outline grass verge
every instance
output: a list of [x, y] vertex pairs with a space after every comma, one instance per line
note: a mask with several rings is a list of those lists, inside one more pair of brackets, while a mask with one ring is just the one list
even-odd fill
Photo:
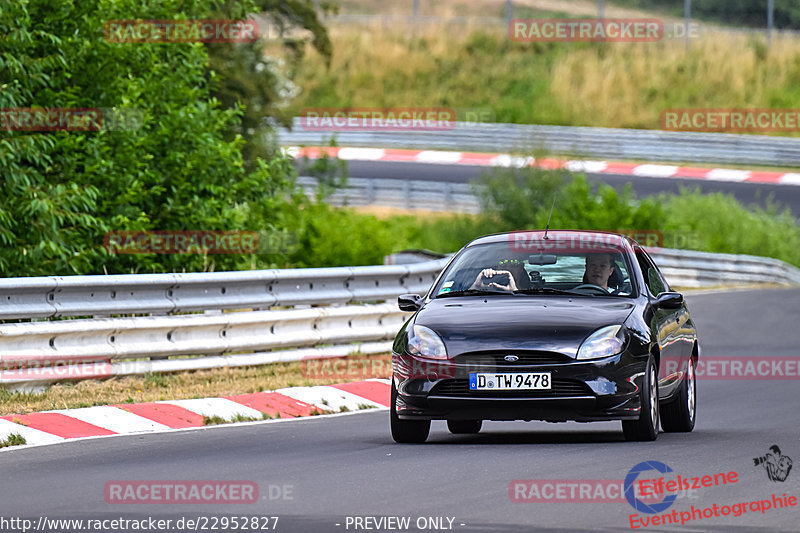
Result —
[[5, 439], [0, 441], [0, 448], [2, 448], [28, 444], [25, 438], [19, 434], [11, 434]]
[[[203, 416], [203, 425], [207, 426], [224, 424], [242, 422], [248, 422], [273, 419], [273, 417], [267, 413], [262, 413], [262, 417], [254, 417], [238, 414], [230, 419], [225, 419], [217, 415], [209, 417], [210, 416]], [[276, 417], [280, 419], [280, 414]]]
[[[0, 415], [25, 414], [47, 410], [66, 409], [104, 405], [224, 396], [273, 390], [285, 387], [323, 385], [359, 380], [374, 377], [389, 377], [391, 373], [391, 357], [387, 355], [372, 356], [355, 356], [318, 361], [307, 361], [238, 368], [222, 368], [190, 372], [136, 376], [55, 384], [42, 393], [16, 392], [0, 389]], [[335, 365], [338, 360], [348, 361], [349, 365]], [[359, 372], [338, 372], [350, 368]], [[211, 418], [208, 423], [222, 423]], [[370, 363], [353, 365], [353, 361]]]

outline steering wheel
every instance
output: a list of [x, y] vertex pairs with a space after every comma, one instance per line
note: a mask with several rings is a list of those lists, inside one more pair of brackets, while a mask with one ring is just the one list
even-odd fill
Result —
[[572, 290], [590, 289], [595, 290], [603, 294], [604, 295], [606, 295], [611, 294], [605, 289], [597, 285], [586, 283], [588, 284], [582, 284], [575, 287]]

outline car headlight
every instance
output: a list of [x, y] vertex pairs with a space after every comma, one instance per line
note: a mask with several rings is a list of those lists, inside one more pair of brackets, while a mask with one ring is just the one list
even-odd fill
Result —
[[579, 360], [588, 360], [601, 358], [615, 355], [621, 352], [625, 343], [623, 326], [619, 325], [613, 325], [605, 327], [599, 329], [593, 333], [581, 344], [576, 357]]
[[445, 345], [439, 336], [432, 330], [424, 326], [414, 325], [409, 331], [408, 345], [407, 349], [410, 354], [433, 359], [447, 359], [447, 355]]

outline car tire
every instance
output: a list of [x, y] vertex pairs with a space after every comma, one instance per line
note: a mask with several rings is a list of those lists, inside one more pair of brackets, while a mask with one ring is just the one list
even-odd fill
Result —
[[641, 412], [640, 416], [638, 420], [626, 420], [622, 421], [622, 425], [624, 436], [627, 441], [653, 441], [657, 439], [659, 428], [659, 416], [658, 385], [656, 369], [654, 363], [653, 358], [649, 356], [646, 368], [642, 386], [640, 390]]
[[661, 423], [662, 427], [665, 432], [691, 432], [695, 426], [696, 414], [696, 366], [693, 360], [690, 359], [685, 377], [674, 400], [661, 406]]
[[427, 440], [429, 433], [431, 424], [430, 420], [403, 420], [399, 419], [396, 409], [397, 391], [393, 380], [392, 382], [391, 395], [390, 419], [391, 433], [394, 441], [398, 443], [423, 443]]
[[482, 425], [482, 420], [447, 420], [447, 427], [452, 434], [476, 434], [480, 432]]

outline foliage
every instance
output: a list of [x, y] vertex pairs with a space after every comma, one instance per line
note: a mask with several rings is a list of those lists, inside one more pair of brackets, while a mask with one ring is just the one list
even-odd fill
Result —
[[[491, 108], [497, 122], [503, 123], [659, 129], [662, 110], [674, 108], [793, 108], [800, 97], [800, 38], [775, 38], [767, 51], [765, 37], [730, 34], [706, 36], [693, 41], [689, 52], [680, 38], [654, 43], [524, 43], [511, 41], [502, 29], [465, 29], [456, 33], [446, 24], [415, 29], [415, 33], [346, 25], [331, 35], [336, 52], [328, 70], [320, 54], [308, 53], [294, 80], [300, 91], [288, 108], [294, 113], [313, 107], [409, 107]], [[512, 148], [539, 148], [525, 145]]]
[[[262, 17], [261, 38], [257, 42], [232, 45], [228, 43], [208, 44], [211, 71], [218, 82], [212, 89], [212, 96], [218, 99], [225, 108], [243, 107], [241, 121], [232, 125], [227, 137], [234, 138], [238, 135], [244, 139], [243, 154], [248, 165], [257, 157], [271, 158], [277, 151], [276, 141], [271, 134], [274, 126], [291, 124], [292, 115], [288, 110], [289, 103], [300, 91], [293, 81], [308, 43], [324, 58], [325, 65], [329, 64], [333, 51], [327, 31], [318, 18], [314, 0], [253, 0]], [[220, 10], [220, 18], [226, 17], [236, 10], [237, 1], [229, 0]], [[322, 2], [319, 7], [322, 13], [336, 10], [329, 2]]]
[[607, 230], [649, 229], [657, 227], [663, 214], [660, 205], [654, 199], [636, 200], [629, 185], [620, 192], [605, 184], [600, 184], [595, 192], [583, 175], [576, 176], [567, 171], [554, 171], [535, 168], [519, 169], [501, 169], [485, 175], [476, 190], [482, 197], [485, 213], [499, 221], [503, 227], [510, 229], [545, 228], [550, 217], [550, 226], [554, 228], [573, 228]]
[[[245, 168], [240, 137], [225, 139], [226, 133], [240, 121], [241, 109], [226, 109], [212, 96], [208, 76], [209, 58], [206, 46], [199, 43], [117, 43], [104, 40], [103, 23], [116, 19], [204, 19], [223, 8], [222, 3], [205, 0], [165, 0], [149, 3], [133, 0], [65, 0], [55, 3], [43, 0], [0, 0], [0, 108], [135, 108], [143, 119], [139, 129], [54, 132], [0, 131], [0, 245], [0, 271], [6, 276], [227, 269], [253, 265], [253, 257], [216, 254], [212, 258], [195, 255], [111, 255], [102, 247], [105, 232], [117, 230], [261, 230], [277, 224], [292, 184], [290, 163], [281, 156], [253, 163], [250, 169]], [[244, 18], [257, 7], [254, 0], [248, 0], [229, 7], [230, 18]]]
[[334, 208], [323, 202], [308, 200], [296, 214], [293, 225], [298, 233], [298, 246], [289, 258], [291, 265], [300, 268], [369, 265], [382, 264], [384, 256], [408, 247], [408, 242], [404, 228], [400, 223], [383, 220], [373, 215], [359, 213], [350, 209]]

